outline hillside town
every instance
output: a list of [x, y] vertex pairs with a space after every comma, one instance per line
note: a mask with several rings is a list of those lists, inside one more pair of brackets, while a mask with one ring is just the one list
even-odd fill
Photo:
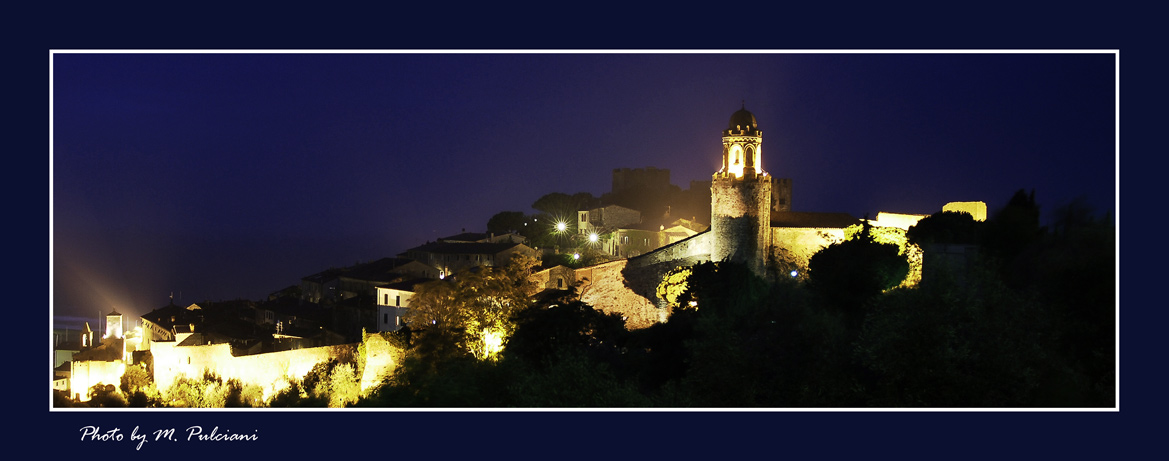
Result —
[[[569, 291], [601, 312], [620, 315], [628, 329], [642, 329], [668, 321], [676, 301], [659, 289], [674, 270], [707, 261], [740, 261], [763, 280], [804, 277], [811, 256], [862, 226], [905, 231], [929, 214], [881, 212], [870, 219], [834, 212], [793, 211], [792, 179], [771, 176], [762, 169], [761, 134], [754, 116], [744, 108], [734, 113], [723, 133], [722, 168], [708, 181], [692, 181], [686, 190], [670, 183], [670, 170], [650, 167], [613, 169], [611, 189], [600, 197], [551, 193], [532, 206], [538, 213], [501, 212], [482, 230], [463, 231], [353, 266], [322, 269], [259, 300], [210, 300], [187, 304], [163, 299], [159, 307], [137, 318], [126, 318], [115, 308], [92, 325], [87, 322], [77, 338], [54, 343], [52, 389], [66, 401], [88, 402], [96, 391], [117, 389], [128, 369], [142, 370], [160, 390], [185, 377], [198, 378], [209, 373], [262, 387], [262, 399], [269, 399], [318, 365], [341, 356], [357, 356], [362, 391], [376, 387], [400, 363], [402, 355], [388, 335], [407, 327], [411, 302], [421, 285], [450, 282], [473, 272], [506, 267], [518, 258], [534, 261], [525, 295], [533, 299]], [[943, 266], [961, 266], [971, 248], [951, 245], [925, 254]], [[986, 204], [977, 201], [940, 203], [937, 211], [966, 212], [979, 222], [987, 219]], [[922, 250], [911, 249], [911, 271], [904, 284], [913, 284], [923, 276]]]

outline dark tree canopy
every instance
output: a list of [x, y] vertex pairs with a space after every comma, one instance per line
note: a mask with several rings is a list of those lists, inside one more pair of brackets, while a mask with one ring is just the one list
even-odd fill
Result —
[[986, 248], [1006, 260], [1010, 260], [1038, 241], [1044, 231], [1040, 226], [1040, 209], [1035, 200], [1035, 194], [1034, 189], [1028, 194], [1020, 188], [1012, 197], [1006, 206], [1000, 210], [988, 221], [983, 241]]
[[922, 219], [915, 225], [910, 227], [905, 234], [909, 242], [918, 245], [935, 243], [954, 244], [978, 244], [981, 238], [982, 224], [974, 219], [970, 214], [961, 212], [942, 211]]
[[515, 211], [503, 211], [492, 216], [487, 223], [487, 228], [488, 232], [498, 234], [519, 233], [523, 230], [525, 222], [530, 219], [521, 212]]
[[820, 294], [831, 304], [846, 311], [859, 312], [865, 301], [901, 283], [908, 274], [909, 266], [906, 256], [900, 255], [897, 245], [878, 243], [873, 240], [867, 220], [863, 229], [855, 238], [830, 245], [813, 255], [809, 262], [808, 283], [812, 290]]

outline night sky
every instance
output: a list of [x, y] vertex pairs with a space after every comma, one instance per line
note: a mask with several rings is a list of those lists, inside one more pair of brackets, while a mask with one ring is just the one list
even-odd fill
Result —
[[1117, 211], [1116, 55], [1109, 53], [900, 54], [674, 53], [498, 53], [478, 54], [111, 54], [59, 53], [52, 58], [51, 245], [53, 312], [65, 323], [117, 309], [133, 318], [165, 304], [173, 292], [177, 303], [240, 298], [256, 300], [322, 270], [395, 255], [411, 247], [464, 231], [485, 231], [488, 218], [500, 211], [525, 211], [544, 193], [608, 192], [613, 168], [669, 168], [674, 185], [709, 179], [721, 159], [721, 134], [731, 114], [743, 106], [755, 114], [763, 134], [763, 168], [774, 176], [792, 178], [794, 211], [845, 212], [859, 218], [882, 211], [929, 214], [950, 201], [985, 201], [993, 214], [1018, 189], [1034, 190], [1047, 222], [1053, 209], [1082, 195], [1099, 213]]

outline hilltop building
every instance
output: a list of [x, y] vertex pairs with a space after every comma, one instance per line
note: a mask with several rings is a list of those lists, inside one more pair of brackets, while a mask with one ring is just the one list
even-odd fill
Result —
[[[754, 115], [743, 107], [732, 114], [726, 128], [721, 131], [722, 150], [719, 170], [713, 173], [710, 183], [710, 228], [700, 232], [693, 227], [661, 246], [649, 250], [648, 239], [642, 237], [648, 252], [614, 252], [627, 258], [576, 269], [573, 277], [583, 283], [580, 290], [581, 300], [607, 312], [620, 312], [630, 328], [641, 328], [667, 320], [671, 306], [657, 295], [657, 289], [666, 274], [675, 269], [709, 261], [731, 261], [744, 264], [755, 274], [767, 280], [803, 274], [812, 255], [827, 246], [844, 240], [846, 228], [861, 224], [862, 220], [843, 212], [792, 212], [792, 180], [785, 178], [776, 178], [763, 169], [763, 134]], [[872, 224], [906, 229], [927, 215], [903, 215], [882, 212]], [[957, 207], [974, 214], [982, 202], [953, 202], [946, 207]], [[636, 238], [635, 234], [616, 232], [610, 238], [622, 244], [626, 238]], [[702, 181], [691, 182], [691, 189], [702, 186]]]

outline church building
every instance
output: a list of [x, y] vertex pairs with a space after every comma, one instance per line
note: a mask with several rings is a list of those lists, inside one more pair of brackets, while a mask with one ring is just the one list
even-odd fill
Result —
[[[580, 290], [581, 300], [603, 311], [621, 313], [630, 328], [641, 328], [667, 320], [671, 306], [657, 294], [659, 285], [668, 273], [680, 267], [687, 267], [709, 261], [731, 261], [744, 264], [754, 273], [765, 280], [776, 280], [780, 277], [799, 277], [805, 273], [811, 256], [821, 249], [845, 239], [845, 228], [862, 224], [862, 219], [844, 213], [791, 211], [791, 179], [776, 179], [763, 168], [762, 142], [763, 134], [754, 115], [744, 107], [732, 114], [726, 128], [721, 131], [722, 148], [720, 169], [713, 174], [711, 184], [711, 224], [708, 230], [641, 255], [577, 269], [575, 278], [583, 282]], [[893, 225], [904, 230], [926, 215], [900, 215], [908, 218]]]

